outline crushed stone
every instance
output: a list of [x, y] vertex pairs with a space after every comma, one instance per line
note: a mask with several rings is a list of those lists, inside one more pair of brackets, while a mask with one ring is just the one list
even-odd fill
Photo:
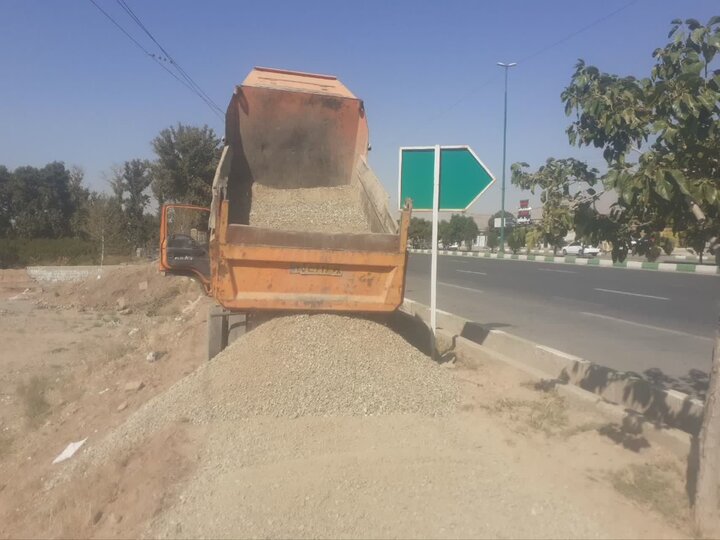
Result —
[[275, 229], [309, 232], [346, 233], [364, 233], [371, 232], [369, 223], [362, 207], [358, 188], [352, 185], [295, 189], [280, 189], [267, 187], [256, 183], [252, 188], [252, 202], [250, 216], [250, 225]]

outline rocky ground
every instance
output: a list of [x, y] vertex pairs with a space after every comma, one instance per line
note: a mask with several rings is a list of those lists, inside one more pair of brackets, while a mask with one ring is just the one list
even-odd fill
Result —
[[[51, 286], [30, 282], [21, 270], [0, 274], [0, 537], [507, 537], [664, 538], [690, 536], [684, 487], [685, 464], [644, 439], [627, 434], [594, 413], [574, 410], [561, 396], [541, 390], [515, 370], [488, 365], [474, 370], [451, 362], [438, 365], [380, 321], [322, 315], [270, 319], [236, 342], [211, 363], [205, 362], [205, 314], [209, 301], [191, 279], [159, 276], [151, 266], [129, 266], [87, 283]], [[53, 465], [52, 460], [71, 442], [88, 439], [72, 459]]]

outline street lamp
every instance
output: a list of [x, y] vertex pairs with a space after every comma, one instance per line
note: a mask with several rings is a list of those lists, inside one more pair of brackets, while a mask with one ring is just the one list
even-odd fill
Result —
[[507, 63], [497, 62], [497, 65], [505, 69], [504, 103], [504, 121], [503, 144], [502, 174], [501, 197], [501, 223], [500, 234], [499, 251], [504, 254], [505, 228], [505, 195], [506, 161], [506, 149], [507, 127], [507, 99], [508, 77], [508, 72], [509, 68], [516, 66], [518, 63]]

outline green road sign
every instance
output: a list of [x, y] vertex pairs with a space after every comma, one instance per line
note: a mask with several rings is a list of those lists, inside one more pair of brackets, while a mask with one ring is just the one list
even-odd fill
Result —
[[[493, 175], [472, 150], [469, 146], [445, 146], [440, 148], [440, 174], [439, 211], [464, 211], [496, 180]], [[410, 198], [413, 202], [413, 210], [433, 210], [434, 161], [435, 147], [405, 147], [400, 150], [399, 206], [403, 207], [405, 199]]]

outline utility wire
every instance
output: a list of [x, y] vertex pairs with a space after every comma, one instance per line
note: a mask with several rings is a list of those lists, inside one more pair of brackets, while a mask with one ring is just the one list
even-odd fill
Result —
[[168, 59], [171, 65], [173, 65], [184, 79], [199, 93], [210, 107], [214, 109], [222, 115], [223, 111], [176, 61], [172, 56], [159, 42], [124, 0], [116, 0], [118, 4], [131, 18], [147, 35], [158, 47]]
[[[619, 8], [597, 19], [575, 31], [552, 43], [528, 55], [517, 61], [518, 64], [526, 62], [571, 39], [576, 36], [601, 23], [634, 5], [639, 0], [632, 0]], [[493, 76], [474, 88], [437, 114], [434, 118], [439, 118], [467, 99], [473, 96], [480, 90], [496, 80], [499, 76]]]
[[130, 34], [93, 0], [89, 1], [107, 18], [124, 34], [143, 52], [152, 59], [173, 77], [187, 88], [192, 91], [192, 88], [184, 81], [179, 78], [175, 73], [170, 70], [154, 55], [146, 49]]
[[157, 55], [153, 54], [148, 50], [105, 10], [97, 4], [95, 0], [89, 0], [101, 13], [137, 47], [177, 81], [193, 93], [197, 95], [217, 114], [223, 119], [224, 115], [220, 109], [215, 107], [206, 101], [191, 84], [181, 78], [164, 64]]
[[546, 46], [517, 61], [518, 64], [525, 62], [540, 55], [545, 52], [567, 41], [580, 34], [612, 17], [634, 5], [639, 0], [631, 0], [626, 4], [617, 9], [569, 34], [561, 39]]

